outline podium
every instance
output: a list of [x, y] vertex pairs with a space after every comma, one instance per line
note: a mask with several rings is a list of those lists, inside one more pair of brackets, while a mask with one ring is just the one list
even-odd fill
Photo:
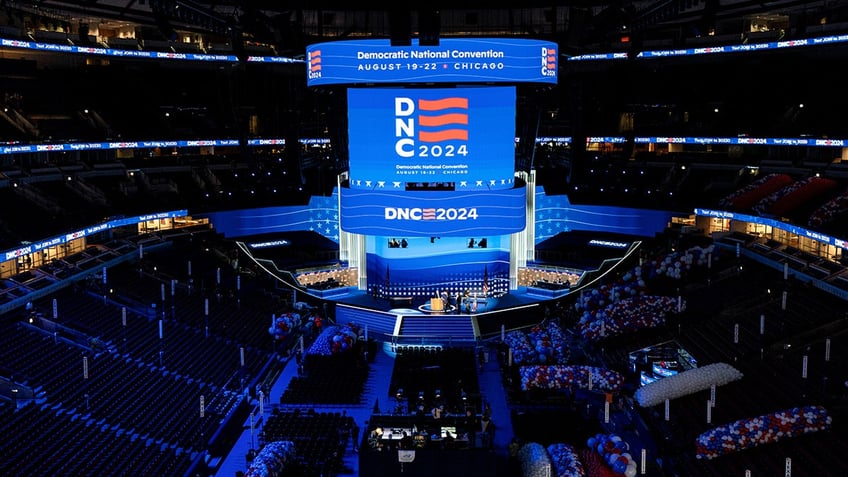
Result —
[[444, 311], [444, 301], [440, 298], [431, 298], [430, 301], [430, 309], [433, 311]]

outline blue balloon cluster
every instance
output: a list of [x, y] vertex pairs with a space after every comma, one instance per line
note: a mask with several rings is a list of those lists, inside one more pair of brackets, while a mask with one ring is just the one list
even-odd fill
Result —
[[294, 443], [290, 441], [274, 441], [265, 445], [255, 458], [250, 467], [244, 475], [247, 477], [269, 477], [283, 474], [286, 469], [288, 463], [294, 460], [296, 456]]
[[354, 324], [350, 323], [345, 325], [333, 325], [326, 327], [316, 339], [307, 351], [307, 354], [322, 355], [331, 355], [349, 351], [357, 341], [359, 331], [359, 327]]
[[582, 477], [586, 475], [584, 467], [575, 449], [572, 445], [564, 443], [554, 443], [546, 447], [557, 477]]
[[551, 460], [545, 447], [537, 442], [529, 442], [520, 448], [518, 454], [518, 458], [522, 471], [522, 476], [527, 477], [549, 477], [548, 470], [551, 466]]
[[534, 325], [527, 333], [516, 329], [504, 335], [504, 342], [512, 349], [513, 361], [518, 365], [541, 364], [566, 364], [570, 357], [570, 353], [564, 331], [554, 322], [550, 321], [544, 324]]

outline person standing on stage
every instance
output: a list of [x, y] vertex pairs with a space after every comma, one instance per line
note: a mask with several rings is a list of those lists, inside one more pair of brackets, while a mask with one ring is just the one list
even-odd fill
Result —
[[441, 420], [443, 412], [443, 406], [434, 406], [431, 412], [432, 417], [436, 424], [438, 426], [441, 421]]
[[462, 422], [462, 430], [467, 436], [468, 441], [470, 446], [474, 446], [475, 441], [477, 432], [480, 427], [480, 423], [477, 421], [477, 417], [471, 409], [466, 409], [466, 413], [465, 417]]

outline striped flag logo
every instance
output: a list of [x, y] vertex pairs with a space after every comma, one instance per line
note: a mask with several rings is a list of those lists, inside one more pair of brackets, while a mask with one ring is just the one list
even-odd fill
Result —
[[310, 72], [320, 72], [322, 67], [321, 62], [321, 50], [314, 50], [309, 53], [309, 66]]
[[434, 208], [424, 208], [426, 209], [422, 209], [422, 220], [435, 220], [436, 218], [436, 209]]
[[449, 97], [435, 100], [418, 99], [419, 123], [418, 140], [425, 143], [433, 143], [454, 140], [468, 141], [468, 98], [458, 97]]
[[554, 71], [557, 69], [556, 63], [557, 57], [556, 49], [546, 48], [545, 51], [545, 59], [546, 69]]

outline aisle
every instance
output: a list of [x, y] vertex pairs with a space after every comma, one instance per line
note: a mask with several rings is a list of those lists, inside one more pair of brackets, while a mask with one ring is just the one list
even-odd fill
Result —
[[479, 387], [484, 402], [488, 401], [492, 411], [492, 422], [496, 427], [493, 445], [496, 454], [500, 456], [508, 456], [509, 445], [514, 435], [510, 411], [504, 389], [500, 365], [494, 350], [487, 348], [488, 360], [483, 365], [482, 370], [479, 374]]
[[[388, 405], [389, 388], [395, 360], [380, 348], [370, 366], [369, 377], [365, 385], [365, 391], [363, 395], [363, 405], [347, 408], [347, 413], [354, 419], [359, 429], [358, 439], [362, 438], [363, 434], [368, 428], [368, 421], [376, 406], [385, 411], [382, 407]], [[358, 440], [349, 444], [343, 459], [343, 471], [340, 475], [359, 477], [359, 467], [358, 454], [353, 450]]]
[[[360, 437], [368, 425], [368, 421], [375, 407], [387, 405], [394, 359], [380, 349], [370, 365], [369, 376], [366, 382], [362, 400], [359, 405], [343, 406], [320, 406], [320, 412], [343, 412], [352, 417], [360, 430]], [[258, 445], [259, 432], [264, 422], [263, 416], [256, 416], [254, 422], [254, 432], [252, 437], [249, 420], [244, 423], [243, 432], [214, 475], [224, 477], [235, 477], [239, 471], [244, 472], [249, 468], [247, 457], [249, 451]], [[264, 407], [264, 413], [268, 416], [280, 399], [293, 377], [297, 375], [297, 364], [295, 359], [290, 358], [280, 376], [274, 384]], [[354, 444], [349, 442], [344, 455], [341, 475], [358, 477], [359, 473], [358, 455], [354, 450]], [[258, 410], [258, 401], [253, 400], [252, 405]], [[303, 407], [309, 407], [310, 403], [303, 403]]]
[[[264, 422], [264, 416], [258, 416], [259, 404], [256, 399], [251, 399], [251, 406], [255, 409], [257, 414], [254, 419], [254, 431], [252, 436], [249, 418], [243, 425], [243, 432], [221, 464], [214, 476], [233, 477], [240, 471], [245, 473], [249, 467], [247, 458], [248, 452], [258, 446], [259, 433]], [[264, 405], [264, 415], [270, 414], [272, 403], [279, 403], [280, 398], [293, 377], [297, 375], [297, 364], [295, 358], [288, 358], [287, 364], [280, 376], [275, 382]]]
[[[383, 412], [388, 412], [391, 405], [389, 391], [395, 359], [380, 348], [370, 366], [369, 376], [366, 382], [362, 400], [359, 405], [343, 406], [321, 406], [320, 412], [342, 412], [352, 417], [358, 426], [360, 440], [368, 425], [368, 420], [377, 407]], [[496, 427], [493, 444], [494, 451], [498, 458], [508, 459], [509, 445], [514, 435], [510, 412], [503, 386], [500, 364], [492, 349], [489, 358], [483, 365], [479, 372], [479, 386], [482, 397], [492, 408], [492, 421]], [[258, 445], [259, 432], [264, 422], [261, 416], [256, 416], [254, 424], [254, 432], [252, 437], [249, 420], [244, 423], [243, 432], [214, 475], [224, 477], [235, 477], [239, 471], [244, 472], [250, 467], [247, 459], [248, 451]], [[280, 398], [293, 377], [297, 375], [297, 364], [293, 358], [288, 360], [283, 371], [271, 389], [269, 398], [264, 407], [267, 416]], [[342, 469], [339, 475], [354, 477], [359, 477], [359, 461], [352, 440], [346, 448], [342, 463]], [[258, 403], [254, 400], [252, 404], [258, 409]], [[303, 403], [304, 407], [309, 407], [309, 403]]]

